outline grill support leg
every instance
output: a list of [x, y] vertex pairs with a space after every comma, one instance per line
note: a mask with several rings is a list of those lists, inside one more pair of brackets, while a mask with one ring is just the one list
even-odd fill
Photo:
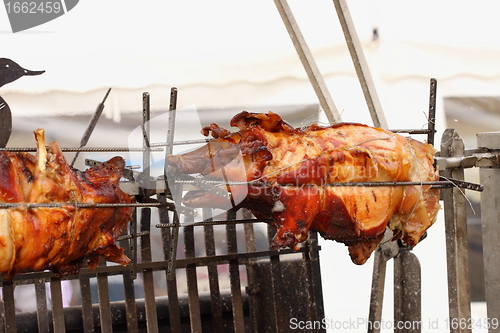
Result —
[[401, 246], [398, 255], [394, 259], [394, 333], [417, 333], [421, 332], [422, 325], [421, 318], [421, 267], [418, 258], [407, 247]]
[[[485, 274], [485, 292], [487, 307], [487, 319], [492, 320], [500, 318], [500, 243], [497, 236], [500, 235], [500, 214], [499, 210], [500, 204], [500, 197], [499, 193], [500, 185], [500, 168], [496, 167], [485, 167], [480, 169], [480, 181], [484, 186], [484, 190], [481, 196], [481, 210], [483, 233], [483, 251]], [[500, 131], [493, 133], [479, 133], [477, 136], [478, 147], [485, 147], [493, 149], [500, 149]], [[500, 332], [498, 325], [492, 325], [489, 329], [489, 333]]]
[[[467, 225], [465, 196], [459, 188], [442, 189], [442, 196], [444, 203], [447, 258], [448, 284], [449, 310], [449, 317], [450, 323], [465, 321], [468, 323], [471, 315], [470, 302], [470, 289], [468, 257]], [[454, 129], [447, 129], [443, 134], [441, 146], [441, 156], [445, 157], [464, 156], [464, 144], [457, 133]], [[442, 170], [442, 176], [463, 180], [464, 178], [464, 170], [460, 168]], [[450, 325], [450, 332], [461, 332], [459, 333], [471, 332], [470, 328]]]

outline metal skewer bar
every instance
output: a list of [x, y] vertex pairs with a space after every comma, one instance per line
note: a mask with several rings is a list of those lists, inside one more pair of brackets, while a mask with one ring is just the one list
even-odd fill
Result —
[[[163, 142], [151, 143], [151, 147], [161, 147], [173, 145], [179, 145], [200, 144], [207, 143], [213, 140], [214, 140], [214, 138], [210, 138], [206, 137], [208, 138], [195, 139], [189, 140], [175, 141], [171, 144], [166, 142]], [[413, 135], [422, 134], [429, 134], [435, 130], [429, 129], [389, 129], [388, 132], [398, 133], [415, 134]]]
[[[351, 187], [355, 186], [366, 187], [401, 186], [424, 186], [429, 185], [441, 188], [448, 187], [458, 187], [476, 191], [482, 191], [483, 185], [455, 179], [448, 179], [444, 180], [415, 182], [410, 181], [392, 182], [349, 182], [343, 183], [339, 182], [322, 184], [321, 186], [341, 187]], [[275, 184], [267, 184], [263, 182], [256, 181], [244, 182], [232, 182], [230, 181], [224, 182], [216, 180], [205, 180], [201, 181], [197, 180], [176, 180], [177, 183], [186, 184], [192, 184], [196, 185], [205, 183], [212, 184], [216, 184], [221, 186], [232, 185], [270, 186]], [[311, 184], [298, 185], [288, 184], [279, 184], [279, 186], [316, 186]]]
[[[80, 147], [61, 147], [61, 152], [141, 152], [146, 149], [143, 147]], [[13, 147], [11, 148], [0, 148], [0, 151], [13, 152], [36, 152], [38, 148], [32, 147]], [[151, 151], [163, 151], [163, 149], [157, 148], [150, 148]]]

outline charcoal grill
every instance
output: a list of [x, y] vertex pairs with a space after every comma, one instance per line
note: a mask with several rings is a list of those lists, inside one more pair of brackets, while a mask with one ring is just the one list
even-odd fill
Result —
[[[172, 152], [172, 145], [198, 143], [173, 141], [177, 91], [174, 87], [171, 92], [170, 119], [165, 142], [150, 142], [149, 122], [150, 118], [149, 93], [143, 94], [142, 147], [64, 148], [65, 152], [139, 152], [143, 155], [142, 173], [129, 167], [122, 183], [123, 189], [141, 199], [133, 205], [137, 209], [127, 233], [118, 239], [133, 263], [125, 267], [101, 262], [96, 270], [83, 268], [79, 275], [61, 279], [50, 272], [19, 273], [12, 281], [1, 280], [2, 292], [0, 332], [211, 332], [290, 332], [290, 318], [319, 323], [325, 318], [319, 258], [320, 250], [317, 233], [312, 232], [299, 249], [278, 251], [268, 249], [275, 230], [266, 221], [256, 219], [246, 210], [230, 210], [223, 219], [212, 219], [213, 213], [208, 209], [197, 211], [175, 205], [166, 176], [150, 177], [150, 155], [152, 151]], [[470, 318], [465, 207], [462, 189], [483, 190], [482, 186], [464, 181], [463, 168], [480, 166], [486, 195], [483, 207], [483, 223], [485, 231], [485, 261], [489, 263], [486, 273], [488, 318], [498, 318], [500, 309], [497, 277], [500, 273], [500, 263], [495, 255], [500, 248], [494, 238], [498, 231], [498, 218], [490, 208], [498, 204], [495, 189], [500, 181], [498, 134], [479, 134], [479, 149], [466, 151], [456, 131], [450, 129], [444, 132], [440, 154], [435, 160], [445, 178], [430, 185], [442, 188], [446, 225], [450, 304], [450, 318]], [[420, 284], [418, 260], [413, 253], [400, 244], [389, 242], [377, 248], [375, 255], [370, 310], [367, 318], [372, 322], [380, 322], [386, 262], [395, 259], [395, 321], [420, 320]], [[332, 122], [341, 121], [325, 85], [285, 0], [274, 0], [319, 98], [322, 107]], [[344, 0], [334, 0], [375, 126], [386, 127], [385, 121], [356, 38]], [[20, 300], [14, 298], [15, 286], [31, 286], [35, 290], [36, 311], [16, 313], [15, 306]], [[394, 132], [426, 135], [429, 143], [434, 143], [435, 123], [436, 80], [431, 80], [431, 87], [428, 129], [422, 130], [393, 130]], [[63, 307], [63, 281], [69, 281], [78, 288], [80, 306]], [[193, 179], [180, 181], [175, 186], [200, 186], [213, 191], [221, 190], [212, 184]], [[407, 186], [415, 183], [358, 183], [354, 184], [329, 184], [333, 186]], [[115, 279], [120, 280], [122, 300], [115, 300], [112, 296]], [[76, 204], [83, 208], [100, 208], [108, 205]], [[395, 329], [395, 332], [420, 332], [420, 327], [410, 329]], [[452, 332], [466, 332], [471, 331], [458, 325]], [[15, 151], [32, 151], [32, 148], [8, 148]], [[310, 332], [324, 332], [324, 327], [319, 325]], [[99, 164], [98, 160], [86, 160], [87, 165]], [[202, 273], [207, 277], [203, 286], [199, 280]], [[379, 328], [370, 326], [368, 332], [379, 332]], [[0, 208], [9, 208], [4, 203]]]

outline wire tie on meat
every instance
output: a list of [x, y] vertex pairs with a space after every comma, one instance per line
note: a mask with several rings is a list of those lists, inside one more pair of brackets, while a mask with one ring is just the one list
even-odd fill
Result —
[[[462, 190], [454, 181], [449, 178], [440, 175], [439, 177], [446, 180], [447, 182], [451, 183], [454, 187], [458, 189], [458, 190], [468, 203], [474, 215], [476, 215], [476, 213], [472, 203]], [[421, 166], [427, 171], [430, 173], [433, 173], [424, 165], [423, 165], [413, 153], [412, 149], [410, 149], [410, 152]]]

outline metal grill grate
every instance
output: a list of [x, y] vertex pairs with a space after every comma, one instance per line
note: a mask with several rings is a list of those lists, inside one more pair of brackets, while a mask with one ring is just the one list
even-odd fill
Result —
[[[167, 189], [160, 193], [146, 190], [152, 186], [140, 182], [150, 181], [149, 166], [151, 145], [148, 138], [149, 96], [146, 92], [143, 99], [144, 111], [143, 123], [144, 147], [135, 149], [143, 152], [144, 171], [138, 182], [143, 201], [138, 203], [127, 234], [121, 237], [119, 244], [133, 261], [125, 267], [102, 261], [96, 270], [83, 268], [78, 276], [58, 278], [51, 272], [36, 272], [17, 275], [13, 281], [2, 281], [2, 312], [0, 330], [8, 333], [19, 332], [182, 332], [186, 331], [227, 332], [285, 332], [290, 328], [289, 320], [294, 317], [303, 320], [321, 320], [324, 316], [317, 235], [312, 232], [308, 241], [298, 250], [268, 250], [275, 229], [264, 221], [255, 220], [248, 210], [228, 211], [223, 221], [213, 221], [211, 209], [204, 209], [200, 220], [196, 220], [192, 210], [176, 210], [168, 198], [168, 184], [163, 180]], [[14, 297], [14, 288], [20, 285], [35, 288], [36, 311], [16, 313], [16, 305], [25, 300]], [[78, 306], [63, 307], [63, 286], [68, 280], [78, 295]], [[175, 108], [176, 89], [172, 89], [171, 111]], [[167, 142], [173, 142], [173, 126], [169, 131]], [[149, 202], [151, 196], [155, 196], [155, 202]], [[120, 296], [115, 295], [118, 287]]]

